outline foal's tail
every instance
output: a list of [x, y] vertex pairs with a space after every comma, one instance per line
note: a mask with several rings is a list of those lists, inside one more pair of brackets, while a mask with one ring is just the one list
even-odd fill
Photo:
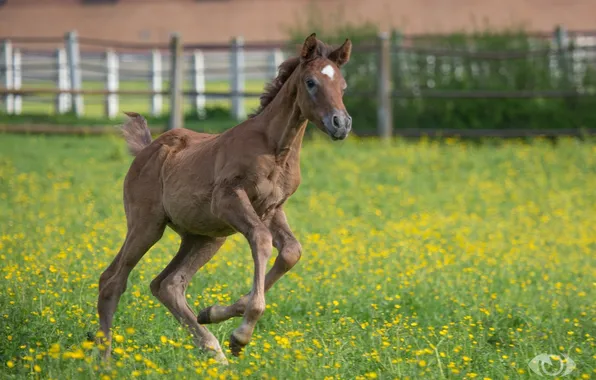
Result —
[[134, 112], [125, 112], [125, 114], [131, 118], [122, 127], [122, 132], [128, 146], [131, 155], [135, 156], [142, 150], [152, 142], [152, 137], [145, 118], [139, 114]]

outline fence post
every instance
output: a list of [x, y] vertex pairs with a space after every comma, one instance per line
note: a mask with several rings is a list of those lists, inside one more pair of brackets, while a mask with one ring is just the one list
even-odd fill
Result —
[[244, 70], [245, 64], [243, 48], [244, 42], [242, 37], [236, 37], [232, 40], [231, 47], [231, 62], [230, 66], [231, 88], [232, 93], [231, 100], [232, 116], [238, 121], [245, 119], [244, 99], [242, 95], [244, 91]]
[[378, 56], [378, 96], [377, 127], [380, 138], [386, 139], [390, 138], [392, 134], [392, 113], [391, 90], [390, 43], [388, 33], [380, 33], [378, 37], [378, 43], [379, 47]]
[[[66, 53], [65, 49], [61, 48], [56, 50], [56, 68], [57, 72], [56, 83], [58, 90], [69, 90], [69, 85], [67, 63]], [[63, 114], [68, 111], [71, 98], [70, 94], [60, 93], [56, 96], [55, 103], [55, 110], [56, 114]]]
[[206, 88], [205, 83], [205, 69], [204, 56], [201, 51], [198, 50], [193, 53], [192, 58], [192, 72], [193, 88], [197, 93], [193, 99], [193, 107], [200, 120], [206, 118], [206, 112], [205, 108], [206, 104], [206, 97], [204, 93]]
[[105, 104], [105, 108], [106, 116], [111, 119], [117, 116], [119, 101], [117, 93], [113, 93], [118, 91], [119, 87], [119, 64], [118, 55], [112, 50], [108, 50], [105, 55], [106, 71], [106, 78], [105, 89], [110, 92], [106, 95]]
[[[70, 86], [72, 90], [79, 91], [82, 89], [82, 80], [80, 68], [80, 54], [78, 40], [76, 31], [71, 31], [66, 34], [66, 45], [67, 59], [70, 78]], [[71, 110], [73, 110], [78, 117], [82, 116], [84, 112], [83, 107], [83, 96], [80, 94], [71, 94]]]
[[403, 75], [403, 54], [402, 50], [403, 40], [403, 34], [397, 30], [393, 30], [389, 46], [394, 48], [392, 53], [390, 50], [390, 56], [395, 57], [395, 65], [398, 69], [393, 73], [394, 88], [399, 89], [401, 85], [405, 83], [405, 79]]
[[170, 116], [168, 129], [183, 128], [183, 122], [182, 81], [183, 60], [182, 51], [183, 53], [181, 38], [178, 33], [173, 33], [170, 41], [171, 63], [171, 73], [169, 93], [170, 95]]
[[278, 69], [282, 62], [283, 64], [283, 54], [281, 50], [282, 49], [277, 48], [272, 51], [272, 52], [269, 58], [269, 71], [270, 69], [269, 77], [272, 78], [276, 78], [278, 74]]
[[557, 49], [558, 53], [558, 64], [564, 86], [567, 87], [570, 83], [570, 79], [569, 56], [567, 50], [569, 46], [569, 40], [568, 36], [567, 31], [563, 26], [559, 25], [555, 28], [554, 36]]
[[[14, 49], [13, 54], [13, 89], [21, 89], [22, 83], [22, 69], [21, 64], [22, 60], [21, 57], [21, 53], [19, 49]], [[15, 95], [14, 98], [14, 111], [13, 109], [14, 114], [19, 115], [22, 113], [22, 95]]]
[[[150, 62], [151, 70], [151, 91], [158, 92], [162, 91], [163, 80], [162, 71], [162, 56], [159, 50], [153, 50], [151, 54], [151, 64]], [[163, 96], [160, 94], [153, 94], [151, 97], [151, 115], [156, 117], [160, 116], [162, 112], [163, 102]]]
[[[3, 86], [7, 89], [13, 89], [13, 78], [14, 80], [12, 69], [13, 60], [12, 57], [12, 43], [8, 40], [3, 40], [1, 47], [1, 51], [0, 51], [2, 59], [0, 63], [0, 68], [3, 72]], [[14, 110], [14, 94], [6, 94], [4, 97], [4, 102], [5, 112], [8, 114], [13, 114]]]

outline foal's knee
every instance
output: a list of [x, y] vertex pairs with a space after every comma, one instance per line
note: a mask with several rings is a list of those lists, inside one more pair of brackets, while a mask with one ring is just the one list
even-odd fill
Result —
[[288, 271], [297, 264], [301, 257], [302, 249], [301, 245], [298, 241], [294, 239], [287, 242], [282, 248], [279, 256], [284, 266], [285, 271]]
[[99, 287], [100, 293], [103, 288], [104, 288], [106, 284], [109, 280], [112, 277], [113, 273], [111, 270], [107, 269], [100, 275], [99, 282]]
[[151, 281], [150, 285], [150, 289], [153, 296], [159, 299], [159, 293], [161, 285], [162, 280], [158, 277]]
[[163, 279], [159, 277], [155, 278], [150, 284], [150, 288], [152, 293], [155, 297], [161, 301], [164, 301], [167, 296], [179, 295], [183, 295], [185, 291], [188, 282], [181, 276], [170, 276]]
[[265, 298], [263, 297], [253, 299], [247, 304], [243, 314], [250, 320], [256, 320], [260, 318], [264, 314], [266, 307]]
[[118, 297], [125, 292], [127, 287], [126, 280], [122, 281], [120, 278], [116, 278], [112, 275], [111, 277], [102, 279], [101, 277], [100, 279], [99, 296], [100, 300], [106, 300], [110, 299], [114, 297]]

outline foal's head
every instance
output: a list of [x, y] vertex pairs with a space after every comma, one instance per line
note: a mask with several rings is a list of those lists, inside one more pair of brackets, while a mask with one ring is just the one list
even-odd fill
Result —
[[300, 63], [298, 67], [297, 102], [303, 116], [315, 124], [319, 129], [327, 134], [334, 140], [345, 139], [352, 128], [352, 120], [343, 103], [343, 94], [347, 85], [340, 70], [341, 67], [349, 61], [352, 47], [352, 42], [348, 38], [341, 46], [334, 50], [329, 49], [325, 44], [318, 40], [313, 32], [304, 42], [300, 55]]

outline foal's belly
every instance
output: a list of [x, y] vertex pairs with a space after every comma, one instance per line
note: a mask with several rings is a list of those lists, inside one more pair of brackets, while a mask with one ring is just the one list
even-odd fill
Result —
[[[217, 237], [228, 236], [238, 231], [211, 213], [212, 194], [209, 190], [201, 191], [196, 188], [200, 186], [180, 188], [176, 186], [165, 186], [163, 196], [163, 203], [165, 211], [171, 222], [171, 226], [176, 232]], [[284, 202], [286, 195], [281, 187], [268, 181], [261, 181], [253, 186], [248, 186], [246, 191], [254, 210], [263, 221], [277, 207]]]
[[171, 222], [171, 227], [179, 233], [188, 233], [196, 235], [200, 235], [216, 237], [221, 237], [228, 236], [236, 232], [233, 228], [226, 223], [222, 221], [211, 213], [211, 195], [204, 193], [168, 195], [164, 190], [164, 208]]

